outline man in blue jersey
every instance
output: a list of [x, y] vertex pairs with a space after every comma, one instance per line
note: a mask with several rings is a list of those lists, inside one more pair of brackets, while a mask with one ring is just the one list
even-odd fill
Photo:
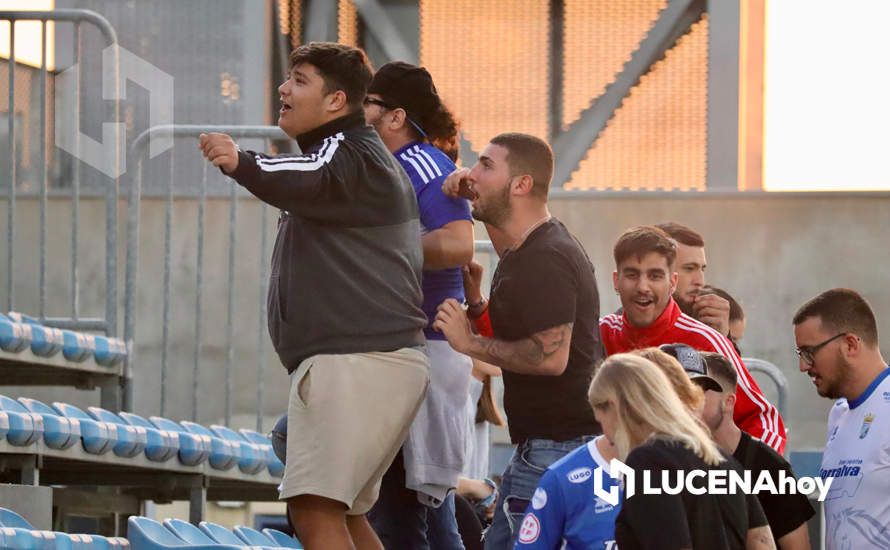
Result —
[[619, 483], [608, 474], [610, 462], [616, 455], [614, 447], [603, 434], [582, 446], [551, 465], [543, 475], [531, 500], [524, 519], [519, 529], [516, 550], [615, 550], [615, 521], [620, 509], [620, 503], [614, 506], [594, 494], [594, 476], [600, 476], [604, 492], [614, 491]]
[[890, 549], [890, 389], [890, 369], [881, 354], [875, 316], [865, 299], [853, 290], [838, 288], [823, 293], [804, 304], [794, 316], [793, 321], [800, 370], [809, 376], [820, 396], [837, 400], [829, 414], [827, 440], [821, 466], [822, 479], [831, 478], [831, 485], [825, 501], [826, 532], [825, 549]]
[[[377, 132], [409, 176], [417, 197], [420, 213], [424, 259], [422, 282], [424, 298], [423, 309], [430, 321], [434, 320], [437, 306], [449, 297], [464, 302], [462, 267], [473, 258], [473, 225], [467, 200], [444, 196], [441, 183], [454, 169], [458, 151], [457, 123], [440, 98], [427, 69], [395, 61], [383, 66], [375, 73], [364, 102], [366, 120]], [[470, 358], [451, 349], [442, 333], [431, 329], [429, 324], [425, 330], [431, 366], [431, 379], [428, 393], [411, 427], [402, 451], [385, 475], [380, 498], [370, 514], [371, 523], [387, 548], [412, 548], [463, 549], [455, 521], [453, 491], [463, 468], [467, 421], [464, 417], [472, 366]]]

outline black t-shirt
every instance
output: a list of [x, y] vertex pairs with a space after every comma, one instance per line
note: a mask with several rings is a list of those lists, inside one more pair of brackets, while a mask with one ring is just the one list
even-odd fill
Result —
[[[686, 548], [716, 550], [745, 548], [748, 529], [767, 525], [766, 519], [755, 496], [739, 493], [694, 495], [684, 489], [678, 494], [643, 494], [644, 470], [651, 472], [649, 486], [663, 488], [662, 472], [670, 472], [667, 487], [675, 487], [677, 483], [677, 471], [690, 472], [694, 470], [717, 470], [740, 469], [739, 463], [724, 453], [725, 461], [715, 466], [709, 466], [690, 450], [673, 440], [654, 439], [632, 450], [625, 463], [634, 469], [634, 495], [629, 499], [625, 498], [616, 521], [616, 540], [620, 550], [653, 549], [668, 550]], [[707, 480], [699, 477], [695, 482], [700, 487], [707, 487]]]
[[512, 441], [517, 444], [529, 438], [540, 438], [561, 441], [602, 432], [586, 398], [594, 367], [604, 356], [598, 325], [599, 301], [593, 266], [582, 246], [557, 219], [551, 219], [532, 231], [520, 247], [504, 254], [493, 276], [489, 314], [495, 338], [506, 341], [521, 340], [541, 331], [571, 322], [573, 326], [567, 367], [561, 376], [524, 375], [503, 371], [504, 401]]
[[[807, 496], [799, 493], [775, 494], [760, 492], [757, 497], [762, 507], [776, 541], [813, 517], [815, 511]], [[785, 471], [787, 476], [793, 476], [793, 471], [790, 465], [784, 458], [763, 442], [753, 438], [748, 434], [742, 431], [741, 438], [733, 456], [741, 465], [743, 469], [752, 471], [752, 483], [765, 471], [771, 472], [774, 484], [778, 487], [779, 471]]]

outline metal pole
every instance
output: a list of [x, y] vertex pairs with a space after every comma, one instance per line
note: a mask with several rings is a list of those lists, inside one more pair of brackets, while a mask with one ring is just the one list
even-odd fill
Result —
[[170, 159], [170, 175], [168, 179], [165, 206], [165, 229], [164, 252], [163, 297], [163, 316], [161, 370], [160, 405], [161, 417], [166, 415], [166, 380], [169, 350], [169, 327], [171, 320], [170, 296], [171, 292], [171, 253], [173, 190], [174, 169], [173, 164], [173, 153], [171, 150]]
[[201, 346], [202, 338], [202, 306], [203, 284], [203, 258], [205, 217], [205, 209], [207, 189], [208, 167], [209, 163], [205, 162], [203, 168], [199, 202], [198, 216], [196, 274], [195, 334], [195, 342], [193, 354], [194, 365], [193, 370], [192, 421], [198, 422], [198, 400]]
[[[79, 293], [78, 260], [79, 212], [80, 179], [81, 175], [80, 152], [80, 139], [74, 143], [74, 161], [72, 179], [73, 194], [72, 207], [71, 263], [71, 272], [70, 277], [72, 318], [76, 321], [79, 317]], [[73, 46], [75, 66], [74, 77], [75, 98], [74, 107], [74, 120], [80, 122], [80, 88], [81, 72], [80, 59], [81, 37], [81, 27], [79, 22], [74, 23], [74, 42]]]
[[259, 262], [260, 266], [259, 313], [257, 336], [258, 353], [257, 378], [257, 408], [256, 431], [263, 434], [263, 413], [265, 352], [265, 345], [266, 339], [263, 330], [266, 324], [267, 306], [266, 298], [268, 277], [266, 271], [267, 262], [266, 258], [267, 240], [267, 219], [268, 207], [264, 204], [260, 204], [261, 212], [260, 232], [261, 230]]
[[8, 212], [7, 235], [8, 242], [7, 259], [8, 270], [7, 287], [7, 311], [14, 311], [14, 264], [15, 224], [16, 202], [16, 170], [17, 166], [16, 157], [15, 110], [15, 21], [10, 19], [10, 44], [8, 98], [9, 113], [8, 124], [10, 171], [10, 191], [8, 197]]
[[48, 183], [46, 161], [46, 88], [47, 74], [46, 51], [46, 21], [41, 21], [41, 60], [39, 94], [40, 107], [39, 111], [41, 143], [39, 149], [39, 161], [41, 168], [40, 191], [40, 258], [39, 287], [39, 316], [42, 321], [46, 319], [46, 290], [47, 222], [46, 218], [47, 200], [47, 187]]
[[231, 185], [230, 200], [228, 275], [228, 302], [227, 325], [227, 350], [225, 368], [225, 425], [231, 425], [233, 380], [234, 344], [235, 274], [236, 232], [237, 220], [237, 185]]

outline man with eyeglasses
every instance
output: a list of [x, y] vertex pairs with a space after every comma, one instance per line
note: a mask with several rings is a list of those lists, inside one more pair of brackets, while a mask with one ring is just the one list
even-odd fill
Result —
[[422, 308], [429, 322], [425, 330], [430, 366], [430, 386], [401, 450], [384, 476], [380, 498], [369, 514], [370, 522], [387, 548], [400, 548], [456, 550], [463, 548], [455, 516], [454, 490], [464, 466], [467, 422], [465, 405], [469, 390], [472, 362], [469, 357], [452, 349], [441, 332], [431, 328], [439, 304], [450, 298], [464, 302], [462, 267], [471, 261], [474, 250], [473, 224], [468, 201], [462, 198], [446, 196], [441, 189], [445, 177], [455, 170], [459, 147], [457, 123], [439, 96], [430, 74], [425, 68], [397, 61], [382, 65], [373, 77], [363, 102], [366, 122], [373, 127], [409, 177], [418, 201], [422, 231], [423, 263], [422, 286], [424, 297]]
[[890, 549], [890, 415], [890, 369], [880, 353], [875, 315], [865, 299], [853, 290], [837, 288], [825, 292], [805, 303], [794, 316], [793, 321], [800, 370], [809, 376], [820, 396], [838, 400], [829, 413], [827, 440], [821, 467], [821, 477], [833, 479], [825, 502], [827, 549]]

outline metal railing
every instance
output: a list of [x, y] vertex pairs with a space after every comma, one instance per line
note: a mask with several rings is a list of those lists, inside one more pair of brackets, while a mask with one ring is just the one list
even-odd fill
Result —
[[770, 378], [777, 388], [778, 398], [776, 406], [781, 416], [785, 419], [787, 412], [788, 390], [788, 383], [787, 379], [780, 369], [771, 362], [757, 358], [747, 357], [742, 359], [749, 371], [753, 373], [758, 372], [764, 374]]
[[[5, 21], [9, 24], [8, 97], [8, 151], [10, 166], [7, 186], [0, 187], [7, 194], [6, 255], [6, 310], [11, 311], [16, 308], [16, 270], [20, 268], [16, 256], [17, 199], [20, 174], [18, 168], [16, 109], [16, 23], [22, 21], [35, 21], [40, 23], [39, 111], [39, 142], [37, 156], [39, 175], [39, 264], [37, 277], [38, 291], [37, 317], [46, 325], [74, 330], [97, 331], [113, 336], [118, 336], [117, 313], [117, 239], [118, 177], [108, 178], [105, 192], [105, 292], [104, 317], [83, 317], [81, 313], [80, 294], [81, 289], [79, 244], [80, 228], [80, 202], [81, 164], [75, 161], [71, 182], [70, 267], [70, 316], [48, 317], [47, 312], [47, 258], [48, 222], [47, 218], [49, 157], [47, 150], [47, 95], [49, 75], [47, 63], [47, 22], [68, 22], [73, 24], [74, 94], [73, 112], [69, 115], [78, 125], [81, 113], [81, 92], [82, 24], [90, 24], [100, 32], [109, 46], [117, 46], [118, 42], [115, 30], [105, 18], [93, 11], [78, 9], [59, 9], [52, 11], [0, 11], [0, 22]], [[112, 117], [115, 124], [113, 156], [110, 163], [116, 171], [121, 160], [118, 153], [121, 137], [119, 133], [120, 101], [115, 99], [111, 104]], [[119, 63], [118, 48], [113, 47], [112, 66], [105, 69], [112, 70], [114, 97], [120, 97]], [[103, 407], [117, 407], [121, 401], [117, 385], [110, 393], [103, 388], [102, 397]], [[79, 158], [79, 140], [75, 140], [72, 154], [75, 159]]]
[[[143, 182], [143, 162], [151, 138], [168, 136], [197, 138], [203, 132], [224, 132], [235, 138], [260, 138], [268, 141], [289, 139], [277, 126], [169, 125], [149, 128], [134, 140], [129, 153], [129, 166], [136, 166], [129, 189], [128, 208], [124, 335], [130, 349], [129, 366], [135, 365], [136, 309], [135, 295], [138, 284], [140, 213]], [[229, 209], [226, 315], [226, 347], [224, 375], [224, 420], [226, 425], [231, 425], [233, 406], [233, 383], [236, 340], [234, 325], [236, 315], [235, 306], [235, 260], [237, 248], [239, 186], [232, 183], [228, 197]], [[204, 256], [206, 222], [205, 213], [207, 199], [208, 169], [216, 170], [205, 161], [197, 204], [195, 277], [194, 330], [192, 356], [193, 369], [192, 390], [192, 419], [198, 419], [199, 380], [204, 332], [202, 309], [205, 289]], [[163, 417], [168, 410], [167, 383], [170, 355], [170, 331], [172, 319], [171, 285], [173, 210], [176, 177], [172, 174], [168, 180], [164, 203], [163, 313], [160, 366], [160, 413]], [[257, 358], [256, 431], [263, 431], [263, 377], [268, 337], [266, 333], [266, 293], [268, 278], [267, 227], [269, 206], [262, 204], [260, 222], [260, 243], [257, 304], [259, 317], [256, 333]], [[132, 372], [127, 371], [123, 408], [128, 409], [133, 406]]]

